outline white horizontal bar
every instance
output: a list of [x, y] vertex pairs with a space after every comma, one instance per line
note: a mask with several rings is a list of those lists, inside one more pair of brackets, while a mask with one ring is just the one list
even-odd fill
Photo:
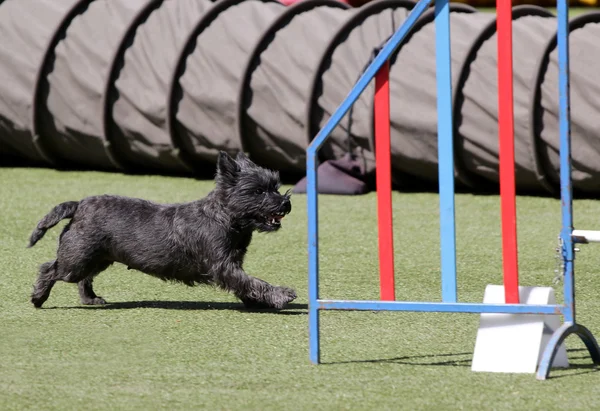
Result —
[[572, 233], [572, 237], [573, 237], [577, 238], [577, 242], [600, 242], [600, 231], [590, 230], [573, 230]]

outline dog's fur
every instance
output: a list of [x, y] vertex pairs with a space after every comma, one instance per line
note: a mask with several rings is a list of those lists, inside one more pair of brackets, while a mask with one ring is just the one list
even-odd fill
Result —
[[41, 239], [47, 230], [66, 218], [72, 218], [60, 235], [56, 259], [42, 264], [31, 298], [32, 303], [39, 309], [47, 299], [57, 280], [78, 284], [82, 304], [106, 304], [103, 298], [96, 295], [92, 287], [93, 278], [112, 264], [118, 262], [161, 279], [180, 282], [190, 286], [198, 284], [213, 284], [233, 293], [249, 308], [282, 308], [297, 297], [295, 291], [287, 287], [275, 286], [245, 273], [242, 264], [254, 231], [267, 232], [279, 230], [281, 217], [291, 212], [290, 194], [279, 194], [280, 181], [278, 173], [257, 166], [241, 152], [235, 159], [221, 151], [218, 157], [215, 188], [204, 198], [188, 203], [164, 205], [140, 199], [106, 195], [88, 197], [78, 202], [70, 201], [58, 205], [40, 221], [31, 235], [29, 248]]

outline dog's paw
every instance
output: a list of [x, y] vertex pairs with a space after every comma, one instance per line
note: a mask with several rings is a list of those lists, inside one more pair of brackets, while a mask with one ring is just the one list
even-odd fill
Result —
[[297, 298], [296, 292], [290, 288], [278, 286], [274, 286], [270, 292], [263, 296], [261, 300], [250, 298], [241, 298], [242, 301], [247, 309], [282, 309], [290, 302]]
[[80, 302], [84, 305], [105, 305], [106, 303], [106, 301], [101, 297], [94, 297], [96, 298], [85, 299], [87, 300], [83, 300]]
[[32, 304], [33, 304], [35, 308], [41, 308], [42, 306], [47, 300], [49, 296], [49, 293], [44, 293], [36, 292], [36, 290], [34, 290], [34, 291], [31, 295], [30, 300]]
[[272, 302], [273, 308], [280, 309], [284, 308], [286, 305], [297, 298], [297, 294], [293, 289], [286, 287], [279, 286], [274, 288], [272, 296]]

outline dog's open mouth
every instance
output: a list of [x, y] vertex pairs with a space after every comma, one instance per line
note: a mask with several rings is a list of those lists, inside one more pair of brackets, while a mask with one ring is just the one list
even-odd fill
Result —
[[285, 215], [285, 213], [283, 212], [279, 212], [274, 214], [273, 214], [266, 217], [266, 225], [273, 227], [277, 227], [281, 225], [281, 221]]

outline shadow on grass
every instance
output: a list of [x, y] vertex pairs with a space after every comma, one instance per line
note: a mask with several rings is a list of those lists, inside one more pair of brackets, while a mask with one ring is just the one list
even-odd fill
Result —
[[[567, 349], [567, 351], [569, 362], [569, 368], [563, 369], [553, 369], [550, 374], [548, 379], [554, 379], [567, 377], [571, 377], [584, 374], [594, 373], [600, 371], [597, 365], [590, 362], [586, 363], [573, 363], [572, 360], [583, 360], [592, 361], [587, 348], [578, 348], [576, 349]], [[581, 352], [583, 355], [574, 356], [568, 355], [577, 352]], [[557, 370], [560, 374], [556, 375]]]
[[[323, 365], [356, 364], [354, 363], [389, 363], [406, 365], [427, 366], [447, 366], [470, 367], [471, 358], [461, 358], [459, 357], [472, 356], [472, 353], [448, 353], [444, 354], [432, 354], [396, 357], [383, 359], [349, 360], [347, 361], [322, 362]], [[450, 357], [450, 359], [444, 359]]]
[[[342, 361], [322, 362], [323, 365], [360, 364], [361, 363], [376, 363], [380, 364], [387, 363], [417, 366], [440, 366], [463, 367], [470, 367], [473, 353], [469, 352], [465, 353], [452, 353], [432, 354], [409, 356], [398, 357], [383, 359], [354, 360]], [[570, 364], [568, 369], [553, 369], [548, 379], [555, 378], [560, 378], [592, 373], [600, 371], [597, 365], [590, 363], [573, 363], [572, 360], [591, 360], [586, 348], [580, 348], [576, 349], [567, 349], [568, 354], [579, 352], [585, 352], [585, 355], [569, 356]], [[468, 358], [463, 357], [468, 356]]]
[[[553, 369], [549, 375], [548, 379], [555, 379], [567, 377], [573, 377], [578, 375], [594, 373], [600, 371], [597, 365], [591, 363], [587, 364], [574, 364], [570, 363], [569, 368], [560, 370], [561, 374], [555, 374], [560, 369]], [[573, 371], [577, 369], [578, 371]], [[584, 370], [580, 372], [579, 370]]]
[[[106, 305], [89, 306], [83, 305], [79, 306], [61, 307], [49, 307], [44, 309], [71, 309], [94, 310], [110, 310], [147, 308], [173, 310], [197, 310], [201, 311], [220, 310], [226, 310], [250, 313], [287, 315], [307, 315], [308, 304], [290, 303], [283, 310], [269, 309], [246, 309], [242, 303], [230, 302], [212, 302], [190, 301], [162, 301], [144, 301], [122, 302], [107, 303]], [[289, 310], [302, 310], [300, 311], [287, 311]]]

